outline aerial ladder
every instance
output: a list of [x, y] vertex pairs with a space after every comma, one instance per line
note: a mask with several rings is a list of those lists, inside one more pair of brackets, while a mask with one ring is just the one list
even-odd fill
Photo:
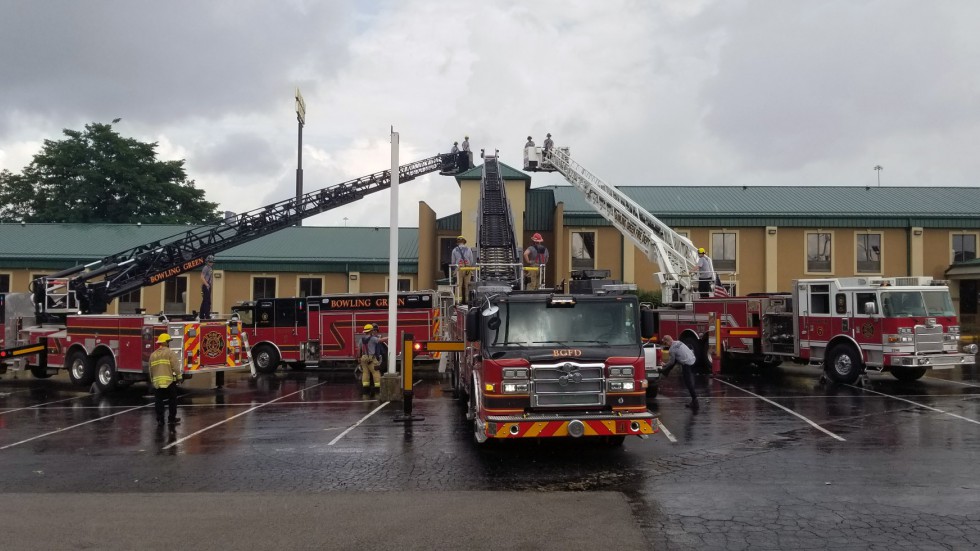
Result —
[[608, 184], [573, 160], [567, 147], [554, 147], [547, 150], [539, 147], [528, 147], [525, 152], [528, 157], [524, 168], [529, 171], [558, 172], [571, 184], [581, 192], [592, 207], [629, 239], [652, 261], [657, 263], [661, 270], [657, 275], [662, 291], [662, 300], [666, 303], [690, 303], [697, 294], [696, 286], [691, 277], [697, 266], [697, 249], [690, 240], [673, 230], [614, 186]]
[[500, 167], [497, 156], [485, 155], [481, 183], [481, 191], [477, 221], [477, 247], [479, 251], [479, 283], [483, 285], [505, 285], [515, 289], [521, 287], [523, 282], [523, 274], [519, 251], [515, 234], [512, 211], [506, 196], [506, 189], [500, 174]]
[[[275, 203], [117, 253], [88, 264], [77, 266], [34, 280], [31, 285], [37, 323], [59, 323], [72, 314], [100, 314], [105, 312], [112, 300], [146, 286], [151, 286], [203, 266], [207, 256], [246, 243], [295, 224], [304, 219], [356, 201], [372, 193], [387, 189], [391, 186], [391, 170], [385, 170]], [[406, 182], [432, 172], [451, 174], [459, 170], [456, 154], [441, 154], [399, 167], [399, 182]]]

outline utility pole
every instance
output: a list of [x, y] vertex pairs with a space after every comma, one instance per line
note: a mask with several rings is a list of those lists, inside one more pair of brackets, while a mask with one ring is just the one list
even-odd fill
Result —
[[[306, 111], [305, 102], [298, 87], [295, 94], [296, 103], [295, 107], [298, 125], [298, 166], [296, 174], [296, 212], [299, 213], [302, 206], [301, 199], [303, 192], [302, 146], [303, 128], [305, 124], [305, 117]], [[297, 226], [302, 226], [302, 219], [297, 221]]]
[[872, 168], [876, 171], [877, 175], [877, 187], [881, 188], [880, 187], [880, 173], [883, 168], [881, 165], [877, 165]]

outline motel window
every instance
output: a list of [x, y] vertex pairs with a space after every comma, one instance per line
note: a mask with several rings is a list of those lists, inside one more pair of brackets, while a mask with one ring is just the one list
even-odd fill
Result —
[[[407, 292], [411, 291], [411, 278], [403, 278], [399, 277], [397, 280], [397, 292]], [[389, 289], [390, 279], [386, 277], [385, 287], [386, 291]]]
[[956, 262], [972, 260], [976, 258], [977, 248], [977, 238], [976, 234], [952, 234], [953, 261]]
[[711, 256], [714, 269], [719, 272], [735, 272], [736, 268], [736, 234], [732, 232], [712, 233], [712, 239]]
[[857, 236], [856, 250], [857, 262], [856, 268], [858, 273], [881, 273], [881, 233], [859, 233]]
[[828, 233], [807, 233], [807, 262], [806, 271], [810, 273], [832, 273], [832, 234]]
[[322, 295], [323, 282], [322, 278], [316, 277], [318, 278], [299, 278], [299, 297], [317, 296]]
[[591, 269], [595, 269], [596, 237], [595, 232], [587, 232], [573, 231], [571, 234], [571, 270]]
[[276, 277], [254, 277], [252, 287], [252, 299], [255, 300], [271, 298], [275, 298], [276, 294]]
[[0, 293], [8, 293], [11, 291], [10, 287], [11, 275], [9, 274], [0, 274]]
[[137, 289], [118, 298], [118, 312], [121, 314], [133, 314], [137, 313], [140, 306], [142, 289]]
[[188, 276], [177, 276], [179, 277], [169, 279], [164, 282], [164, 314], [183, 314], [188, 312]]
[[445, 277], [449, 277], [449, 266], [451, 262], [452, 252], [456, 245], [456, 237], [441, 237], [439, 240], [439, 258], [440, 268]]

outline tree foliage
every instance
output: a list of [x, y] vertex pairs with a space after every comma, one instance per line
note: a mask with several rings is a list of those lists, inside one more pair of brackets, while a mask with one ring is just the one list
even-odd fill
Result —
[[188, 180], [183, 161], [161, 161], [156, 158], [156, 144], [123, 137], [106, 124], [94, 123], [85, 126], [85, 131], [64, 129], [65, 139], [57, 141], [45, 140], [42, 149], [20, 175], [5, 170], [0, 173], [0, 220], [60, 223], [206, 223], [218, 219], [217, 204], [205, 200], [204, 191], [196, 188], [194, 180]]

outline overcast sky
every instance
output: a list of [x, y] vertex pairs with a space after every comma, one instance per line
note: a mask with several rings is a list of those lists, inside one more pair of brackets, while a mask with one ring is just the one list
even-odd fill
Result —
[[[162, 159], [186, 159], [188, 173], [223, 210], [246, 211], [294, 195], [297, 132], [293, 96], [299, 86], [308, 104], [303, 150], [306, 191], [382, 170], [390, 165], [389, 127], [400, 132], [402, 163], [444, 152], [467, 133], [474, 149], [499, 149], [502, 161], [520, 168], [522, 144], [530, 133], [540, 146], [547, 131], [586, 168], [613, 185], [877, 185], [874, 165], [879, 165], [882, 186], [975, 186], [980, 169], [980, 61], [980, 2], [901, 0], [750, 1], [728, 0], [627, 1], [498, 0], [489, 2], [403, 1], [167, 1], [116, 0], [62, 1], [0, 0], [0, 167], [19, 173], [47, 139], [60, 139], [62, 129], [123, 118], [115, 127], [122, 135], [158, 142]], [[441, 217], [458, 211], [459, 191], [453, 178], [431, 175], [404, 185], [399, 196], [401, 226], [417, 226], [419, 200], [425, 200]], [[389, 194], [384, 191], [312, 219], [311, 225], [388, 226]], [[558, 175], [533, 175], [533, 186], [564, 183]]]

